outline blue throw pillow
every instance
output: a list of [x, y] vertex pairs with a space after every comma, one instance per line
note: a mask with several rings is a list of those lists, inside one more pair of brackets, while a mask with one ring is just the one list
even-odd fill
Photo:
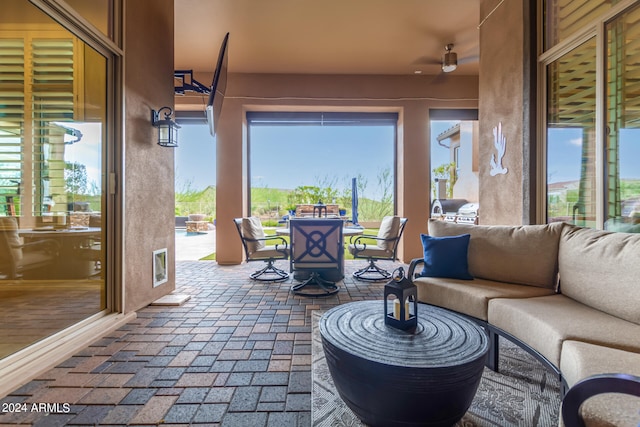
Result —
[[470, 234], [465, 234], [457, 236], [435, 237], [423, 234], [421, 234], [421, 238], [424, 252], [424, 266], [421, 276], [428, 277], [438, 277], [468, 280], [472, 280], [473, 278], [468, 271], [468, 263], [467, 256]]

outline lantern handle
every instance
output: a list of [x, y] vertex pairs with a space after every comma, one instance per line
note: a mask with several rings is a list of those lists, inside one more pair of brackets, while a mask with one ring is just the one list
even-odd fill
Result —
[[399, 267], [395, 269], [392, 274], [392, 277], [395, 282], [401, 282], [404, 277], [404, 271], [403, 267]]

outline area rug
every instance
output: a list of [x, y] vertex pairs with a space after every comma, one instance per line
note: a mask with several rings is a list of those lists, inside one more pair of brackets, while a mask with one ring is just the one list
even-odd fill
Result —
[[[560, 383], [557, 377], [526, 352], [505, 339], [500, 339], [500, 373], [493, 372], [486, 367], [476, 395], [468, 412], [456, 425], [457, 427], [510, 426], [545, 427], [558, 425], [560, 401]], [[322, 310], [312, 312], [312, 427], [358, 427], [365, 426], [344, 403], [335, 389], [324, 355], [318, 325]]]

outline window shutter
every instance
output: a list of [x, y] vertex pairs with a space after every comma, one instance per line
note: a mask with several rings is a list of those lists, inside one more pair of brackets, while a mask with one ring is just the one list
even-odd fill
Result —
[[[33, 206], [35, 215], [47, 210], [42, 204], [47, 196], [65, 195], [65, 186], [64, 139], [65, 129], [56, 125], [55, 122], [66, 122], [74, 120], [74, 42], [71, 38], [55, 39], [32, 39], [31, 46], [32, 90], [31, 97], [33, 120], [33, 138], [34, 142], [33, 161], [34, 166], [33, 177]], [[56, 210], [67, 211], [67, 206], [57, 206]]]
[[0, 39], [0, 189], [0, 214], [16, 214], [16, 205], [18, 201], [19, 186], [22, 179], [23, 148], [21, 130], [24, 120], [25, 111], [24, 98], [24, 80], [25, 76], [24, 57], [24, 40], [20, 38]]

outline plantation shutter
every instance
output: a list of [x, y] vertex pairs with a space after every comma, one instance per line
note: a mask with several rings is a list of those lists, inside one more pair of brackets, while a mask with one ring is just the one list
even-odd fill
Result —
[[24, 39], [10, 38], [12, 39], [0, 39], [0, 214], [17, 215], [16, 206], [19, 202], [18, 196], [20, 183], [22, 178], [23, 148], [23, 142], [21, 131], [24, 120], [24, 77], [25, 73], [24, 58]]
[[[33, 175], [33, 200], [34, 214], [47, 211], [49, 207], [41, 205], [47, 196], [65, 195], [65, 183], [64, 140], [65, 128], [58, 126], [56, 122], [74, 121], [74, 43], [72, 39], [66, 39], [33, 39], [31, 47], [31, 57], [33, 77], [32, 83], [33, 133], [34, 148], [33, 153], [34, 170]], [[67, 211], [67, 206], [58, 206], [56, 210]]]
[[[74, 62], [76, 39], [66, 33], [61, 37], [59, 31], [34, 37], [19, 31], [0, 31], [0, 214], [19, 215], [29, 212], [38, 216], [47, 211], [46, 198], [57, 194], [64, 195], [64, 136], [66, 129], [54, 123], [74, 120], [74, 103], [80, 82], [75, 78], [77, 66]], [[66, 205], [58, 208], [66, 211]]]

